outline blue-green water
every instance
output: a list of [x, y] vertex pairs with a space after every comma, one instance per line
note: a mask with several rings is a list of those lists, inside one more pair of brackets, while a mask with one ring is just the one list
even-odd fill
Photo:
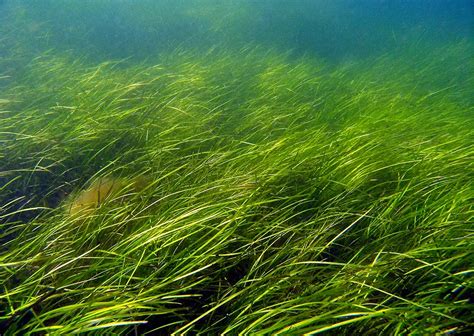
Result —
[[472, 0], [418, 0], [414, 1], [354, 0], [224, 0], [142, 0], [136, 1], [114, 0], [57, 1], [53, 0], [33, 1], [4, 0], [1, 5], [3, 26], [11, 20], [17, 23], [16, 29], [10, 34], [17, 34], [28, 47], [43, 50], [58, 48], [100, 59], [132, 57], [141, 60], [154, 57], [156, 53], [177, 48], [207, 48], [215, 46], [238, 49], [254, 44], [298, 54], [311, 54], [323, 57], [329, 62], [358, 59], [390, 52], [398, 52], [402, 49], [415, 46], [421, 50], [461, 39], [473, 40], [474, 10]]

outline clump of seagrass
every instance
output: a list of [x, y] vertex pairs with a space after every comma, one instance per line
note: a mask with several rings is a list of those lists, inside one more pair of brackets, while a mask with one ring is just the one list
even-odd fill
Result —
[[70, 197], [66, 202], [66, 212], [71, 215], [85, 214], [89, 214], [93, 212], [104, 204], [110, 202], [119, 202], [132, 195], [143, 190], [149, 185], [149, 178], [142, 176], [132, 178], [112, 177], [99, 177], [90, 184], [88, 188], [81, 190]]

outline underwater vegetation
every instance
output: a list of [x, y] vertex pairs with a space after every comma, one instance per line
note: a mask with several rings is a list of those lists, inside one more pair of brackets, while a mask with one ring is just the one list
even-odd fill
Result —
[[[445, 55], [437, 61], [389, 55], [364, 63], [333, 67], [311, 58], [292, 59], [283, 54], [250, 47], [237, 54], [216, 50], [204, 53], [180, 51], [161, 56], [155, 65], [133, 65], [110, 62], [92, 66], [64, 54], [45, 54], [30, 62], [27, 70], [3, 91], [1, 105], [1, 227], [3, 247], [0, 257], [0, 322], [5, 334], [157, 334], [183, 333], [220, 334], [291, 334], [337, 332], [341, 334], [435, 334], [467, 332], [473, 322], [472, 313], [473, 133], [472, 76], [464, 76], [465, 67], [473, 68], [469, 44], [462, 42], [432, 52]], [[453, 70], [448, 74], [440, 70], [448, 66]]]
[[[313, 55], [300, 56], [252, 43], [232, 50], [217, 45], [211, 48], [176, 48], [149, 55], [146, 61], [115, 60], [99, 61], [59, 48], [47, 50], [24, 44], [21, 36], [39, 28], [34, 25], [0, 39], [0, 335], [166, 335], [173, 334], [228, 335], [319, 334], [364, 335], [468, 335], [474, 324], [473, 306], [474, 128], [474, 63], [472, 41], [463, 39], [429, 47], [429, 52], [421, 52], [418, 45], [372, 57], [333, 63]], [[215, 11], [188, 13], [221, 27]]]
[[77, 194], [70, 198], [66, 204], [67, 212], [72, 215], [75, 215], [84, 213], [88, 214], [98, 208], [105, 203], [112, 200], [117, 201], [127, 196], [127, 191], [130, 196], [130, 192], [136, 193], [146, 188], [147, 182], [145, 177], [139, 177], [132, 179], [128, 179], [113, 177], [102, 177], [97, 179], [86, 189], [79, 191]]

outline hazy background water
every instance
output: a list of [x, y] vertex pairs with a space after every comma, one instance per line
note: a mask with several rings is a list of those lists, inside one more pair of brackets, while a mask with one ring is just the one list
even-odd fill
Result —
[[[39, 52], [51, 49], [67, 50], [97, 61], [106, 59], [129, 58], [140, 60], [154, 58], [157, 53], [180, 48], [208, 48], [216, 46], [228, 49], [238, 49], [254, 44], [285, 51], [291, 51], [294, 55], [306, 54], [315, 55], [330, 63], [345, 62], [410, 48], [425, 49], [463, 39], [473, 41], [474, 5], [472, 0], [244, 0], [47, 0], [36, 1], [3, 0], [0, 4], [1, 19], [4, 25], [12, 24], [16, 28], [3, 33], [15, 37], [22, 43], [25, 50]], [[7, 56], [9, 46], [4, 46], [0, 55]]]

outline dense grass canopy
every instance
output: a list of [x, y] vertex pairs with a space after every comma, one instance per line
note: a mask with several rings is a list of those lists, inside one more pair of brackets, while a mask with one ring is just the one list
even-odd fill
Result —
[[[362, 60], [334, 64], [314, 55], [298, 56], [252, 43], [231, 50], [219, 45], [209, 48], [182, 47], [151, 54], [146, 61], [112, 60], [98, 62], [58, 47], [48, 51], [27, 46], [13, 27], [4, 28], [0, 60], [0, 329], [5, 335], [138, 334], [302, 334], [335, 333], [345, 335], [463, 334], [472, 326], [473, 269], [474, 133], [474, 63], [472, 41], [462, 40], [430, 47], [429, 53], [420, 53], [417, 46]], [[88, 208], [71, 211], [71, 203], [88, 198]], [[108, 181], [107, 195], [89, 196], [90, 190], [104, 193], [99, 181]]]

